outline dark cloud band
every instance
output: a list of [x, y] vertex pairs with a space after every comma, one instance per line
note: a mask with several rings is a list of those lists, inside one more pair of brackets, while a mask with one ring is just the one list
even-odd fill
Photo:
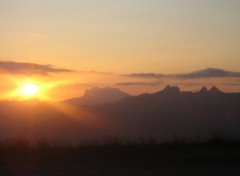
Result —
[[240, 72], [238, 72], [226, 71], [222, 69], [212, 68], [209, 68], [205, 69], [188, 73], [179, 74], [163, 75], [165, 74], [155, 73], [138, 73], [128, 74], [124, 76], [139, 78], [147, 78], [158, 79], [167, 77], [174, 78], [188, 79], [203, 78], [222, 78], [227, 77], [225, 78], [236, 77], [240, 77]]
[[114, 85], [121, 86], [158, 86], [162, 84], [162, 82], [160, 81], [158, 82], [125, 82], [117, 83]]
[[225, 71], [225, 70], [214, 68], [208, 68], [203, 70], [202, 70], [184, 74], [178, 74], [174, 75], [175, 77], [182, 78], [208, 78], [225, 77], [240, 77], [240, 73], [238, 72]]
[[123, 76], [125, 76], [139, 78], [162, 78], [166, 76], [167, 75], [156, 73], [133, 73], [131, 74], [127, 74]]
[[0, 61], [0, 72], [2, 73], [13, 74], [30, 75], [40, 75], [47, 76], [51, 73], [71, 72], [73, 72], [74, 71], [69, 69], [55, 68], [54, 66], [50, 65], [44, 65], [33, 63], [16, 62], [8, 61]]

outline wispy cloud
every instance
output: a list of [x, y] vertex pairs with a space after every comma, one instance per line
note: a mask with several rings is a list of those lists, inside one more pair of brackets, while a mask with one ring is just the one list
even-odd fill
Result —
[[73, 70], [60, 68], [57, 68], [51, 65], [45, 65], [33, 63], [18, 62], [8, 61], [0, 61], [0, 73], [14, 74], [29, 75], [38, 75], [47, 76], [51, 73], [71, 72], [73, 72]]
[[117, 73], [111, 72], [106, 72], [100, 71], [90, 70], [88, 71], [78, 71], [81, 73], [86, 73], [90, 74], [88, 73], [92, 74], [105, 75], [114, 75]]
[[190, 72], [190, 73], [172, 74], [151, 73], [135, 73], [123, 75], [125, 76], [139, 78], [150, 78], [154, 79], [167, 78], [165, 77], [172, 78], [191, 79], [200, 78], [233, 78], [240, 77], [240, 72], [236, 72], [228, 71], [222, 69], [214, 68], [209, 68], [201, 70]]
[[139, 78], [162, 78], [166, 76], [166, 75], [158, 73], [133, 73], [131, 74], [125, 74], [124, 76], [132, 77]]
[[117, 83], [114, 85], [121, 86], [158, 86], [162, 84], [162, 82], [160, 81], [156, 82], [125, 82]]

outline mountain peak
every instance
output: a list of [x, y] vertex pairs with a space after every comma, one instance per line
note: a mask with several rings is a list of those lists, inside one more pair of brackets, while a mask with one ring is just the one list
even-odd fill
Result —
[[198, 93], [203, 94], [207, 94], [208, 92], [207, 88], [206, 87], [202, 87], [199, 91]]
[[180, 93], [180, 89], [178, 87], [174, 86], [167, 85], [161, 92], [169, 94], [179, 94]]
[[217, 88], [218, 87], [213, 87], [208, 91], [210, 94], [217, 95], [224, 93]]
[[68, 100], [66, 102], [82, 105], [93, 105], [105, 103], [118, 101], [130, 95], [120, 90], [120, 89], [108, 87], [101, 88], [97, 87], [94, 87], [90, 89], [87, 89], [82, 97], [79, 97]]

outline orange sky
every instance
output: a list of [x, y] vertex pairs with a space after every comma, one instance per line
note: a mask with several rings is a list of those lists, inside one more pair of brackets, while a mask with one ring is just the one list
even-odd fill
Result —
[[[117, 87], [134, 94], [157, 91], [167, 84], [179, 85], [184, 90], [196, 90], [205, 85], [210, 86], [214, 84], [227, 91], [239, 91], [239, 78], [227, 73], [226, 75], [210, 76], [191, 79], [182, 79], [168, 76], [172, 74], [189, 73], [208, 68], [218, 68], [236, 73], [240, 71], [240, 37], [239, 33], [240, 29], [239, 12], [240, 1], [232, 0], [174, 0], [170, 1], [164, 0], [137, 0], [132, 1], [124, 0], [120, 1], [114, 0], [91, 1], [73, 0], [50, 1], [44, 0], [38, 1], [34, 0], [0, 0], [0, 62], [14, 61], [18, 63], [33, 63], [41, 65], [50, 64], [58, 68], [73, 70], [75, 72], [52, 72], [46, 75], [29, 76], [29, 73], [12, 73], [11, 69], [6, 75], [6, 70], [2, 71], [0, 89], [3, 93], [2, 98], [6, 99], [13, 98], [9, 95], [21, 86], [19, 82], [31, 79], [45, 86], [46, 99], [57, 100], [81, 95], [85, 89], [95, 86], [106, 86]], [[132, 73], [159, 73], [169, 75], [161, 78], [132, 77], [124, 75]]]
[[[53, 68], [57, 69], [59, 68], [46, 65], [41, 65], [29, 63], [11, 62], [0, 62], [1, 79], [2, 81], [0, 85], [1, 95], [1, 99], [15, 99], [22, 100], [32, 98], [21, 94], [24, 85], [29, 84], [33, 84], [39, 87], [40, 90], [36, 97], [42, 100], [46, 100], [55, 101], [67, 99], [73, 97], [82, 96], [85, 90], [94, 87], [113, 87], [118, 88], [131, 94], [136, 95], [147, 92], [151, 93], [159, 91], [169, 84], [180, 87], [182, 91], [198, 91], [203, 86], [209, 87], [216, 86], [224, 91], [229, 92], [239, 92], [240, 73], [236, 72], [231, 72], [213, 68], [206, 69], [196, 72], [192, 72], [181, 74], [169, 74], [145, 73], [125, 74], [104, 72], [88, 71], [75, 71], [67, 72], [63, 69], [59, 70], [63, 72], [50, 72], [55, 70], [48, 69]], [[37, 69], [36, 65], [41, 67], [45, 70], [35, 72], [34, 69]], [[31, 66], [31, 74], [25, 71], [29, 69], [28, 64]], [[14, 65], [14, 74], [10, 69], [8, 69]], [[7, 63], [8, 67], [5, 67]], [[46, 72], [46, 70], [50, 71]]]

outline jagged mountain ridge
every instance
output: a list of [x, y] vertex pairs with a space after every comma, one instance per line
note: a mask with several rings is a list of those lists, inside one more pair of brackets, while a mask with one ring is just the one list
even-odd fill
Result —
[[129, 96], [130, 96], [129, 94], [122, 91], [116, 88], [104, 87], [105, 88], [94, 87], [93, 88], [86, 90], [83, 96], [66, 100], [65, 103], [77, 105], [94, 105], [117, 101]]
[[239, 106], [240, 100], [240, 93], [224, 93], [214, 86], [209, 90], [203, 88], [198, 92], [195, 93], [191, 92], [181, 92], [178, 87], [167, 86], [165, 89], [153, 94], [144, 94], [134, 97], [129, 97], [117, 102], [105, 105], [91, 106], [85, 107], [90, 111], [92, 111], [106, 117], [111, 121], [119, 124], [119, 126], [123, 127], [121, 131], [128, 131], [134, 136], [141, 134], [143, 137], [150, 133], [151, 129], [155, 131], [155, 137], [164, 139], [176, 135], [192, 138], [195, 136], [201, 136], [204, 138], [217, 134], [227, 134], [240, 137], [239, 126], [240, 128], [240, 110]]
[[168, 86], [161, 91], [151, 94], [144, 94], [137, 96], [129, 96], [120, 100], [99, 105], [94, 105], [80, 106], [77, 104], [59, 103], [61, 105], [44, 103], [39, 101], [18, 103], [8, 102], [2, 102], [0, 110], [1, 114], [1, 138], [10, 137], [19, 137], [36, 140], [43, 138], [51, 140], [73, 141], [96, 140], [100, 140], [105, 136], [114, 136], [117, 134], [119, 138], [126, 140], [135, 140], [141, 138], [148, 138], [152, 137], [158, 140], [168, 140], [177, 135], [181, 137], [190, 138], [196, 138], [198, 136], [205, 139], [217, 134], [225, 135], [240, 138], [240, 134], [239, 130], [240, 124], [240, 110], [239, 105], [240, 97], [240, 93], [225, 93], [214, 87], [209, 90], [203, 88], [198, 92], [181, 92], [178, 87]]

